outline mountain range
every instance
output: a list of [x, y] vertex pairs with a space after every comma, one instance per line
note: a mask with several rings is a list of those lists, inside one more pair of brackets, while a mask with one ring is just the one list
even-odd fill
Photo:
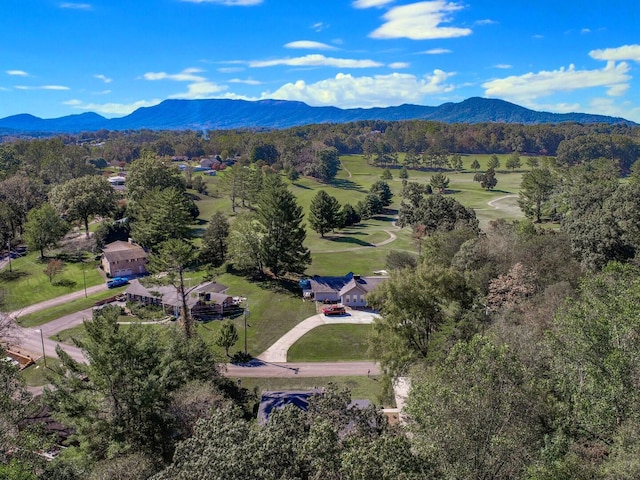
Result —
[[318, 123], [344, 123], [362, 120], [382, 120], [387, 121], [410, 120], [429, 120], [450, 123], [509, 123], [532, 124], [572, 122], [583, 123], [618, 123], [630, 125], [636, 124], [623, 118], [581, 113], [569, 113], [563, 114], [534, 111], [503, 100], [474, 97], [458, 103], [446, 103], [436, 107], [405, 104], [391, 107], [342, 109], [335, 107], [314, 107], [298, 101], [272, 100], [251, 101], [222, 99], [194, 100], [166, 100], [155, 106], [140, 108], [123, 117], [108, 119], [92, 112], [49, 119], [44, 119], [27, 114], [14, 115], [0, 119], [0, 133], [76, 133], [84, 131], [109, 130], [136, 130], [141, 129], [164, 130], [273, 129], [280, 129]]

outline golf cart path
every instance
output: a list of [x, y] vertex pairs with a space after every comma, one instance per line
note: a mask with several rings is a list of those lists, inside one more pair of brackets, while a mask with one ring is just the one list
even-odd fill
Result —
[[[397, 235], [393, 231], [384, 229], [386, 230], [381, 230], [388, 234], [389, 238], [377, 243], [369, 245], [355, 247], [349, 248], [338, 249], [324, 250], [311, 250], [311, 253], [323, 253], [321, 254], [330, 253], [341, 253], [354, 251], [375, 248], [383, 246], [393, 242], [397, 239]], [[396, 230], [400, 230], [400, 228], [396, 226]], [[394, 224], [395, 227], [395, 221]]]
[[258, 359], [266, 362], [283, 363], [287, 362], [287, 354], [290, 347], [304, 335], [315, 328], [322, 325], [339, 324], [372, 324], [378, 315], [370, 312], [348, 310], [350, 311], [346, 315], [334, 316], [326, 316], [323, 314], [316, 314], [302, 321], [286, 333], [271, 346], [257, 357]]

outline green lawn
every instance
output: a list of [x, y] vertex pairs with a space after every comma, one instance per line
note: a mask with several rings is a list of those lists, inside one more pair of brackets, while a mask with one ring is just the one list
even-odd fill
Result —
[[52, 372], [49, 368], [60, 365], [62, 363], [56, 358], [46, 358], [47, 367], [44, 366], [44, 358], [39, 359], [35, 363], [21, 371], [21, 374], [28, 386], [41, 386], [49, 384], [49, 381], [47, 377]]
[[[234, 296], [242, 296], [248, 299], [250, 313], [247, 319], [247, 341], [249, 353], [256, 356], [263, 352], [285, 333], [302, 320], [316, 313], [313, 302], [304, 302], [301, 297], [301, 293], [296, 283], [289, 284], [290, 291], [278, 283], [270, 281], [262, 282], [254, 282], [242, 277], [229, 274], [224, 274], [217, 278], [218, 282], [230, 287], [228, 294]], [[212, 345], [220, 325], [220, 321], [213, 321], [205, 324], [200, 324], [198, 330]], [[243, 316], [232, 320], [236, 326], [240, 337], [238, 343], [230, 349], [230, 353], [244, 350], [244, 325]], [[219, 352], [223, 354], [223, 349], [216, 347]]]
[[287, 361], [292, 362], [353, 361], [370, 359], [367, 354], [368, 346], [368, 337], [372, 329], [372, 325], [344, 324], [337, 324], [333, 325], [323, 325], [316, 328], [306, 334], [288, 350]]
[[[5, 301], [3, 309], [7, 311], [17, 310], [23, 307], [83, 289], [85, 277], [87, 287], [103, 283], [104, 279], [94, 262], [80, 263], [65, 262], [61, 273], [55, 276], [52, 284], [44, 273], [46, 263], [39, 261], [37, 253], [33, 252], [25, 256], [12, 261], [12, 273], [6, 267], [0, 274], [0, 287], [5, 293]], [[83, 265], [85, 269], [83, 276]]]
[[86, 298], [82, 298], [59, 305], [48, 308], [28, 315], [20, 316], [18, 323], [24, 327], [35, 327], [64, 316], [92, 307], [96, 301], [108, 298], [124, 291], [127, 286], [114, 289], [112, 289], [90, 295]]

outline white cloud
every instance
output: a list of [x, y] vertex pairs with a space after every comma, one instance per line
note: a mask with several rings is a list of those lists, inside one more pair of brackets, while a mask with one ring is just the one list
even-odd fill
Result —
[[177, 74], [171, 74], [164, 72], [148, 72], [143, 75], [144, 79], [152, 81], [162, 80], [185, 81], [201, 82], [206, 80], [206, 78], [202, 76], [195, 74], [203, 72], [202, 70], [197, 68], [188, 68]]
[[264, 0], [182, 0], [180, 1], [191, 3], [212, 3], [219, 4], [227, 6], [251, 6], [260, 5]]
[[354, 0], [353, 4], [352, 4], [354, 8], [360, 9], [364, 9], [374, 7], [379, 8], [393, 2], [393, 0]]
[[586, 34], [591, 33], [591, 30], [588, 28], [582, 28], [581, 30], [581, 34]]
[[512, 65], [508, 64], [498, 64], [494, 65], [494, 68], [503, 69], [511, 69], [512, 67]]
[[112, 81], [112, 79], [105, 76], [106, 75], [100, 74], [96, 74], [95, 73], [94, 78], [101, 80], [105, 83], [111, 83]]
[[475, 25], [483, 26], [486, 25], [490, 25], [497, 24], [498, 22], [494, 20], [488, 19], [484, 19], [474, 22]]
[[640, 62], [640, 45], [636, 44], [632, 45], [625, 45], [620, 47], [594, 50], [590, 51], [589, 54], [594, 59], [610, 61], [632, 60], [636, 62]]
[[242, 67], [222, 67], [217, 69], [217, 71], [221, 73], [236, 73], [244, 70], [244, 68]]
[[17, 89], [22, 90], [48, 90], [63, 91], [70, 90], [70, 88], [65, 86], [57, 85], [53, 85], [31, 86], [27, 86], [19, 85], [14, 87]]
[[382, 106], [397, 105], [410, 102], [415, 103], [422, 102], [425, 96], [449, 92], [455, 89], [453, 85], [446, 83], [447, 79], [454, 74], [435, 69], [433, 73], [420, 78], [410, 74], [393, 73], [388, 75], [382, 75], [355, 77], [349, 74], [339, 73], [335, 77], [309, 84], [302, 80], [286, 84], [274, 92], [266, 92], [262, 94], [262, 98], [271, 98], [302, 101], [311, 105], [320, 105], [337, 106], [345, 108]]
[[59, 4], [59, 7], [65, 9], [86, 10], [92, 10], [92, 4], [82, 3], [64, 2]]
[[287, 66], [305, 67], [310, 66], [326, 66], [340, 68], [366, 68], [379, 67], [383, 65], [382, 63], [367, 59], [363, 60], [334, 58], [318, 54], [312, 54], [301, 57], [287, 58], [259, 61], [250, 61], [248, 66], [256, 68], [278, 66], [282, 65]]
[[76, 99], [63, 102], [64, 105], [67, 105], [77, 109], [91, 111], [109, 116], [110, 115], [126, 115], [141, 107], [149, 107], [154, 106], [160, 103], [161, 99], [145, 100], [141, 100], [127, 104], [119, 103], [106, 103], [102, 104], [94, 103], [86, 103]]
[[329, 45], [325, 43], [313, 41], [302, 40], [300, 41], [296, 41], [290, 42], [284, 45], [285, 48], [294, 49], [304, 49], [327, 50], [336, 50], [336, 47]]
[[229, 80], [229, 83], [233, 83], [251, 85], [260, 85], [263, 83], [259, 81], [251, 79], [241, 79], [235, 78]]
[[317, 32], [320, 32], [325, 29], [329, 28], [329, 25], [322, 22], [317, 22], [312, 25], [311, 26], [312, 29]]
[[401, 69], [408, 68], [410, 67], [410, 63], [406, 62], [393, 62], [388, 65], [389, 68], [396, 69]]
[[440, 48], [433, 48], [420, 53], [432, 55], [453, 53], [452, 52], [452, 51], [448, 49]]
[[443, 26], [441, 24], [450, 22], [452, 13], [463, 8], [461, 5], [443, 0], [424, 1], [392, 8], [382, 16], [387, 22], [370, 34], [372, 38], [388, 39], [401, 38], [407, 38], [415, 40], [450, 38], [470, 35], [473, 30], [466, 28]]
[[566, 68], [550, 71], [541, 71], [537, 73], [529, 73], [518, 76], [511, 76], [486, 82], [482, 85], [487, 96], [509, 99], [522, 104], [528, 104], [541, 97], [546, 97], [558, 92], [567, 92], [582, 89], [598, 87], [607, 87], [610, 93], [618, 94], [631, 77], [627, 74], [630, 68], [628, 64], [624, 62], [616, 64], [610, 60], [604, 68], [595, 70], [577, 70], [573, 64]]
[[534, 39], [543, 39], [544, 37], [544, 36], [540, 34], [536, 34], [531, 37]]
[[6, 73], [7, 75], [16, 76], [21, 76], [25, 77], [30, 75], [25, 71], [21, 70], [7, 70]]

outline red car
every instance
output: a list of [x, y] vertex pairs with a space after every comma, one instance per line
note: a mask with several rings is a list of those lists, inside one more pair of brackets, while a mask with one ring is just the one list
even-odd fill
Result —
[[322, 308], [322, 313], [327, 316], [332, 315], [343, 315], [347, 312], [346, 311], [345, 307], [341, 305], [332, 305]]

